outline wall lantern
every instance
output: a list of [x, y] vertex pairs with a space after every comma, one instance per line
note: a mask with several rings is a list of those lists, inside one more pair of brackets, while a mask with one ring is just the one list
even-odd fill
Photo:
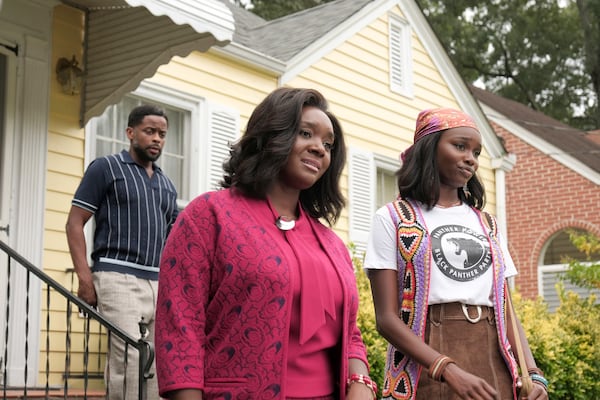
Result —
[[63, 93], [73, 95], [79, 94], [83, 79], [83, 71], [78, 66], [79, 63], [74, 54], [71, 60], [63, 57], [59, 58], [57, 62], [56, 69], [57, 79], [61, 86]]

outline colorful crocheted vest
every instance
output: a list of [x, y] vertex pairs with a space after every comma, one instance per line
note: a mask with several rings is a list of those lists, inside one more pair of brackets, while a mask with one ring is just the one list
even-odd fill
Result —
[[[399, 292], [400, 316], [403, 320], [417, 336], [424, 340], [427, 317], [431, 262], [431, 241], [421, 211], [417, 204], [409, 200], [399, 199], [386, 205], [397, 230], [397, 242], [398, 254], [397, 259]], [[494, 275], [493, 291], [496, 321], [501, 321], [496, 324], [502, 354], [515, 383], [518, 375], [516, 362], [506, 335], [504, 289], [504, 264], [501, 248], [497, 239], [497, 225], [495, 219], [488, 213], [473, 209], [477, 214], [490, 244]], [[421, 365], [389, 344], [387, 354], [386, 369], [382, 391], [382, 399], [394, 399], [411, 400], [416, 398], [416, 391], [422, 368]]]

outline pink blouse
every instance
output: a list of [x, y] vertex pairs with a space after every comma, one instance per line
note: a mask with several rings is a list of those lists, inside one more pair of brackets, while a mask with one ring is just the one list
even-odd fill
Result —
[[293, 289], [293, 298], [288, 355], [287, 388], [287, 397], [311, 398], [333, 394], [335, 390], [334, 383], [336, 379], [333, 373], [338, 369], [333, 360], [339, 359], [335, 346], [339, 342], [342, 329], [341, 319], [343, 302], [342, 286], [332, 263], [317, 241], [315, 232], [307, 222], [305, 213], [301, 211], [300, 217], [296, 222], [295, 227], [288, 231], [282, 231], [289, 245], [291, 277]]

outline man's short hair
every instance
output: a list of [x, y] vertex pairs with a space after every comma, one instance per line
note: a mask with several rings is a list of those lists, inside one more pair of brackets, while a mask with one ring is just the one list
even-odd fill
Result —
[[134, 108], [130, 113], [128, 119], [128, 127], [134, 127], [142, 123], [144, 118], [149, 115], [153, 115], [157, 116], [164, 117], [168, 125], [168, 118], [164, 109], [158, 106], [154, 105], [147, 104], [143, 104]]

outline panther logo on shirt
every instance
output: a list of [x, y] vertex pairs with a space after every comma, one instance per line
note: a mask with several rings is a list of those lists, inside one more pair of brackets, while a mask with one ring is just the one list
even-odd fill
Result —
[[451, 279], [462, 282], [469, 281], [476, 279], [485, 273], [491, 267], [491, 254], [488, 241], [486, 237], [466, 227], [458, 225], [442, 225], [431, 232], [431, 241], [433, 258], [435, 265], [439, 268], [442, 273]]

